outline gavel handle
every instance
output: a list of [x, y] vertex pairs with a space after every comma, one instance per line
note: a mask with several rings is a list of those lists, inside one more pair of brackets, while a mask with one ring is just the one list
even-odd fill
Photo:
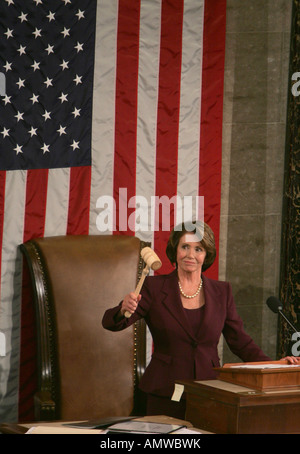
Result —
[[[137, 297], [139, 294], [145, 279], [148, 274], [150, 269], [148, 265], [146, 265], [142, 272], [142, 275], [134, 292]], [[132, 314], [128, 311], [126, 311], [124, 315], [126, 318], [130, 318]]]

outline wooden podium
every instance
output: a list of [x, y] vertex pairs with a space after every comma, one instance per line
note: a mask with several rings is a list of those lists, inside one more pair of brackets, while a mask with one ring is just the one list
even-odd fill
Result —
[[233, 364], [228, 364], [221, 368], [216, 369], [219, 374], [217, 380], [195, 381], [177, 381], [183, 385], [187, 402], [186, 415], [185, 419], [189, 421], [196, 427], [200, 427], [208, 431], [219, 434], [300, 434], [300, 366], [287, 365], [287, 361], [276, 361], [272, 362]]

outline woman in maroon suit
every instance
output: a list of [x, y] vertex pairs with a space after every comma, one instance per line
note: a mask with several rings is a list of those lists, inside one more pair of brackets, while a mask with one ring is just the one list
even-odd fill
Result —
[[[266, 361], [270, 360], [244, 330], [242, 320], [237, 313], [230, 284], [205, 277], [202, 273], [212, 265], [216, 256], [214, 234], [208, 225], [198, 221], [189, 225], [184, 224], [171, 232], [166, 251], [168, 258], [176, 267], [169, 275], [147, 276], [139, 296], [133, 293], [127, 294], [119, 305], [105, 312], [102, 322], [104, 328], [113, 331], [119, 331], [131, 325], [139, 319], [144, 317], [152, 336], [154, 348], [151, 360], [140, 382], [140, 389], [147, 394], [147, 414], [163, 414], [184, 419], [185, 407], [184, 397], [179, 403], [171, 400], [176, 380], [185, 379], [207, 380], [217, 378], [214, 368], [220, 366], [217, 347], [222, 333], [231, 351], [243, 361]], [[129, 319], [124, 316], [127, 310], [133, 315]]]

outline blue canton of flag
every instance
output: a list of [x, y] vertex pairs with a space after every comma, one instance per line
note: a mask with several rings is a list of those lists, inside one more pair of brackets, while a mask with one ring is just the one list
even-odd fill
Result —
[[97, 0], [0, 0], [0, 67], [2, 86], [0, 102], [0, 170], [32, 169], [74, 167], [91, 165], [91, 130], [96, 8]]

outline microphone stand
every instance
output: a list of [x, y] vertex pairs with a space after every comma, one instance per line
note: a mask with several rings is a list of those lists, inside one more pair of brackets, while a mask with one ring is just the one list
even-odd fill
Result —
[[288, 319], [281, 310], [282, 309], [278, 309], [278, 312], [285, 320], [294, 331], [294, 332], [298, 334], [299, 332], [295, 327]]

